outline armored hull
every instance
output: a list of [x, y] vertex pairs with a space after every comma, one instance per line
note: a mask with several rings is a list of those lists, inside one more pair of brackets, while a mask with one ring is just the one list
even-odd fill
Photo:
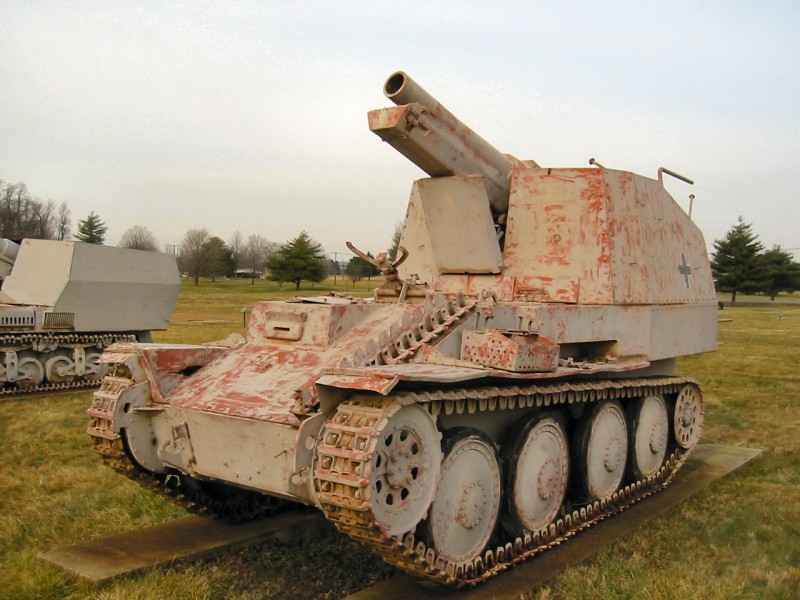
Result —
[[387, 279], [372, 301], [264, 302], [255, 305], [244, 341], [230, 348], [121, 343], [107, 349], [100, 361], [110, 367], [89, 411], [93, 444], [105, 463], [193, 510], [225, 518], [250, 518], [295, 502], [318, 507], [340, 530], [368, 544], [390, 562], [422, 578], [457, 587], [475, 584], [624, 508], [667, 484], [701, 437], [704, 409], [699, 384], [675, 373], [675, 357], [714, 350], [716, 335], [716, 300], [702, 235], [656, 179], [603, 168], [553, 169], [498, 153], [457, 120], [402, 72], [390, 77], [384, 91], [402, 106], [370, 113], [370, 128], [432, 175], [413, 184], [401, 241], [401, 257], [392, 263], [383, 254], [373, 259]]

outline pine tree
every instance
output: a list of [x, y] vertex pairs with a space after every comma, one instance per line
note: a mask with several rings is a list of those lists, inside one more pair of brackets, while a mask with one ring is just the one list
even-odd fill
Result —
[[792, 292], [800, 289], [800, 265], [794, 259], [792, 254], [784, 250], [778, 244], [761, 256], [764, 282], [763, 290], [773, 301], [780, 292]]
[[267, 260], [266, 265], [270, 272], [269, 279], [280, 282], [293, 282], [298, 290], [302, 280], [317, 282], [323, 281], [326, 275], [324, 262], [325, 258], [321, 245], [310, 238], [306, 232], [301, 232], [297, 237], [283, 245]]
[[352, 282], [355, 283], [363, 278], [367, 273], [368, 269], [371, 265], [359, 256], [354, 256], [349, 261], [345, 269], [345, 273]]
[[86, 219], [78, 221], [78, 231], [74, 236], [76, 240], [86, 243], [98, 244], [102, 245], [105, 240], [105, 234], [107, 230], [106, 224], [92, 210]]
[[715, 240], [713, 245], [715, 249], [711, 262], [712, 272], [716, 282], [717, 291], [732, 292], [731, 302], [735, 302], [737, 291], [748, 293], [759, 291], [763, 289], [764, 281], [761, 256], [764, 247], [758, 240], [758, 236], [753, 232], [750, 224], [744, 222], [740, 215], [737, 224], [730, 229], [722, 240]]
[[214, 235], [206, 241], [202, 246], [202, 251], [204, 255], [204, 269], [203, 274], [207, 277], [211, 278], [212, 282], [219, 276], [225, 276], [233, 273], [235, 269], [234, 261], [230, 250], [222, 239]]
[[387, 252], [387, 255], [390, 262], [394, 262], [397, 257], [399, 249], [403, 228], [403, 223], [399, 221], [395, 226], [394, 232], [393, 233], [391, 245]]

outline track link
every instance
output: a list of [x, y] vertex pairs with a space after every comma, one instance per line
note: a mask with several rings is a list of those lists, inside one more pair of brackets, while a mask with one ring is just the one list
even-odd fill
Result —
[[80, 381], [74, 381], [66, 383], [48, 383], [44, 385], [33, 386], [20, 388], [16, 387], [10, 387], [0, 388], [0, 398], [7, 397], [26, 397], [32, 395], [39, 395], [49, 393], [53, 393], [66, 392], [83, 389], [93, 389], [98, 387], [100, 381], [92, 381], [82, 380]]
[[389, 536], [374, 522], [369, 499], [368, 477], [378, 434], [383, 424], [401, 405], [419, 401], [432, 415], [476, 413], [596, 402], [600, 400], [633, 398], [655, 394], [675, 395], [685, 384], [696, 384], [692, 379], [670, 377], [653, 379], [613, 380], [582, 383], [563, 383], [526, 386], [478, 388], [416, 393], [402, 392], [394, 396], [371, 399], [362, 397], [341, 405], [323, 429], [315, 472], [318, 497], [325, 515], [341, 531], [370, 546], [387, 561], [421, 579], [456, 588], [473, 586], [516, 564], [554, 547], [580, 532], [661, 490], [672, 480], [691, 452], [675, 448], [655, 475], [623, 487], [608, 500], [596, 501], [564, 514], [545, 529], [522, 536], [507, 537], [473, 561], [465, 564], [458, 564], [445, 560], [410, 531], [398, 536]]

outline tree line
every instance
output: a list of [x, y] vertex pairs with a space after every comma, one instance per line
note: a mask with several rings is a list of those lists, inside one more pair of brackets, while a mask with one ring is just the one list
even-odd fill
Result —
[[0, 179], [0, 237], [15, 240], [26, 238], [65, 240], [69, 238], [71, 224], [70, 211], [65, 201], [58, 205], [52, 200], [45, 200], [31, 195], [25, 182], [13, 184]]
[[77, 231], [72, 235], [71, 211], [65, 201], [57, 205], [53, 200], [45, 200], [32, 195], [24, 182], [12, 183], [0, 179], [0, 237], [15, 240], [21, 240], [26, 238], [39, 239], [68, 240], [74, 237], [77, 241], [100, 244], [104, 243], [107, 226], [95, 213], [91, 212], [85, 219], [78, 221]]
[[249, 272], [253, 283], [261, 274], [264, 263], [269, 255], [278, 247], [259, 235], [251, 235], [245, 240], [240, 232], [236, 231], [228, 244], [217, 236], [212, 236], [206, 228], [188, 229], [177, 251], [178, 263], [180, 271], [193, 277], [197, 286], [201, 277], [211, 278], [236, 276], [237, 271]]
[[[187, 231], [179, 248], [178, 261], [180, 271], [192, 277], [197, 286], [201, 277], [209, 278], [241, 276], [250, 278], [252, 283], [263, 275], [279, 284], [293, 283], [298, 290], [302, 281], [321, 282], [328, 276], [342, 274], [341, 265], [325, 256], [321, 245], [303, 231], [291, 240], [281, 245], [269, 241], [259, 235], [250, 235], [245, 239], [237, 230], [227, 243], [217, 236], [213, 236], [204, 228]], [[357, 256], [353, 256], [344, 268], [344, 274], [355, 283], [365, 277], [369, 278], [381, 274], [376, 266]]]
[[[258, 235], [251, 235], [246, 238], [237, 230], [227, 243], [204, 228], [188, 230], [179, 246], [167, 246], [164, 251], [176, 253], [180, 271], [189, 274], [198, 285], [200, 277], [212, 278], [249, 275], [253, 284], [267, 269], [267, 277], [280, 283], [292, 282], [298, 290], [302, 280], [320, 282], [329, 274], [341, 274], [341, 265], [326, 258], [320, 245], [304, 232], [281, 246]], [[71, 229], [71, 213], [66, 201], [59, 204], [33, 196], [24, 182], [13, 184], [0, 179], [0, 237], [16, 240], [27, 238], [65, 240], [74, 239], [83, 243], [104, 244], [107, 228], [105, 222], [93, 210], [85, 219], [79, 220], [74, 235]], [[158, 241], [146, 226], [133, 225], [122, 234], [119, 247], [152, 251], [159, 251]], [[355, 256], [346, 267], [346, 273], [354, 281], [377, 274], [377, 270], [369, 263]]]
[[724, 238], [714, 241], [713, 245], [715, 250], [712, 256], [711, 265], [717, 292], [731, 292], [731, 302], [736, 302], [737, 291], [747, 294], [764, 293], [773, 300], [782, 292], [792, 293], [800, 288], [800, 263], [796, 262], [792, 254], [777, 245], [766, 251], [749, 224], [740, 216], [737, 223], [726, 234]]
[[[261, 235], [250, 235], [246, 238], [237, 230], [227, 243], [217, 236], [212, 236], [206, 228], [188, 230], [178, 248], [178, 262], [181, 272], [191, 276], [197, 286], [201, 277], [209, 278], [238, 276], [249, 277], [252, 283], [263, 275], [279, 284], [293, 283], [298, 290], [302, 281], [320, 282], [330, 275], [338, 276], [342, 274], [341, 264], [326, 257], [320, 244], [303, 231], [291, 240], [281, 245], [267, 240]], [[380, 271], [373, 263], [354, 255], [344, 268], [344, 274], [354, 283], [362, 279], [380, 275]], [[394, 260], [398, 250], [402, 227], [397, 223], [389, 250], [390, 260]]]

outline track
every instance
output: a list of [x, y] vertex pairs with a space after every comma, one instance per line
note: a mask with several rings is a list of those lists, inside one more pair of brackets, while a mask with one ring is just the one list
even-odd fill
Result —
[[[49, 356], [55, 356], [56, 351], [71, 352], [76, 347], [94, 348], [99, 352], [116, 342], [136, 342], [136, 335], [130, 335], [59, 333], [28, 333], [24, 334], [10, 334], [0, 335], [0, 352], [28, 353], [36, 359], [44, 375], [44, 364]], [[89, 378], [77, 377], [69, 381], [55, 382], [44, 379], [38, 383], [33, 383], [28, 380], [21, 381], [19, 385], [7, 381], [0, 389], [0, 399], [7, 397], [20, 397], [95, 388], [101, 386], [102, 375]]]
[[562, 572], [590, 558], [616, 541], [629, 537], [648, 522], [664, 514], [719, 479], [752, 462], [763, 453], [760, 449], [700, 444], [686, 462], [679, 476], [664, 490], [628, 508], [623, 515], [605, 520], [591, 529], [591, 535], [577, 535], [529, 561], [510, 569], [502, 576], [470, 589], [445, 589], [439, 586], [421, 586], [417, 580], [404, 573], [346, 597], [346, 600], [389, 600], [411, 598], [418, 600], [518, 600], [529, 595], [540, 586], [555, 578]]
[[465, 564], [448, 561], [439, 556], [411, 531], [390, 537], [378, 526], [369, 497], [365, 497], [365, 473], [370, 473], [379, 430], [398, 405], [421, 402], [434, 417], [441, 413], [477, 413], [595, 402], [602, 399], [627, 399], [657, 394], [674, 395], [685, 385], [695, 383], [689, 379], [668, 377], [653, 379], [619, 380], [503, 388], [465, 389], [417, 394], [409, 393], [371, 400], [362, 398], [340, 405], [335, 416], [325, 426], [315, 474], [318, 482], [318, 495], [326, 516], [341, 531], [369, 545], [387, 561], [419, 578], [452, 587], [469, 587], [484, 581], [514, 565], [544, 552], [664, 488], [689, 457], [690, 452], [675, 448], [655, 475], [623, 487], [608, 500], [596, 501], [567, 512], [543, 530], [520, 536], [507, 536], [473, 561]]
[[0, 389], [0, 399], [7, 398], [24, 398], [54, 393], [58, 393], [67, 392], [84, 389], [95, 389], [99, 387], [100, 381], [74, 381], [67, 383], [41, 385], [28, 388], [5, 387]]

